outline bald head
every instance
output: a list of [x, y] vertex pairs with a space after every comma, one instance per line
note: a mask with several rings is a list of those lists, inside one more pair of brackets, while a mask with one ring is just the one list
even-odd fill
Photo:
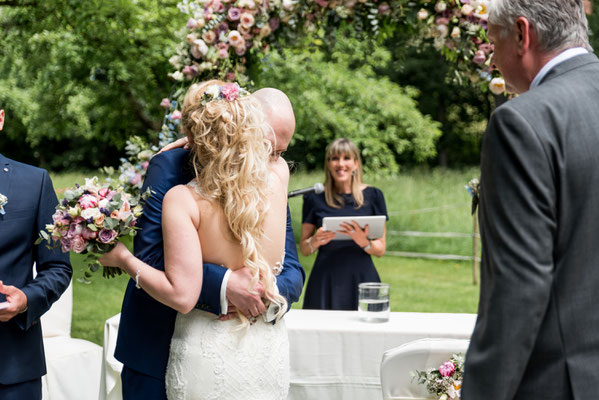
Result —
[[282, 91], [272, 88], [264, 88], [257, 91], [252, 94], [258, 101], [261, 105], [267, 122], [273, 130], [276, 137], [275, 146], [275, 152], [277, 155], [286, 150], [295, 130], [295, 118], [290, 100]]

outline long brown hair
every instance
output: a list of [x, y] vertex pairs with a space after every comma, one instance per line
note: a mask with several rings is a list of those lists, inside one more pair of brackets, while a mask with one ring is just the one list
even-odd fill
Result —
[[364, 198], [362, 190], [363, 178], [362, 163], [360, 153], [356, 145], [350, 140], [346, 138], [338, 138], [332, 142], [327, 146], [325, 158], [325, 199], [328, 206], [335, 208], [341, 208], [345, 206], [345, 202], [342, 196], [336, 193], [334, 179], [329, 168], [329, 164], [332, 157], [339, 156], [349, 155], [353, 160], [357, 161], [357, 168], [352, 175], [351, 191], [356, 205], [356, 209], [360, 208], [364, 203]]

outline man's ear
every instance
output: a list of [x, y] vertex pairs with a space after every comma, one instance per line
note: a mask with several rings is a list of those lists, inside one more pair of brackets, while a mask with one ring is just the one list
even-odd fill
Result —
[[531, 44], [531, 33], [532, 28], [528, 20], [524, 17], [518, 17], [515, 22], [514, 32], [517, 48], [518, 55], [522, 56], [528, 51], [530, 50]]

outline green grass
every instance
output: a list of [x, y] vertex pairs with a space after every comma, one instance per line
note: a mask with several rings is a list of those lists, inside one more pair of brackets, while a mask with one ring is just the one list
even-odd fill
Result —
[[[472, 218], [470, 214], [470, 198], [463, 186], [472, 178], [478, 176], [478, 169], [471, 168], [462, 170], [422, 169], [407, 171], [397, 178], [381, 179], [366, 178], [366, 182], [378, 187], [384, 192], [390, 219], [387, 226], [389, 231], [461, 232], [472, 233]], [[386, 256], [374, 261], [383, 282], [391, 283], [391, 311], [476, 313], [479, 287], [472, 284], [472, 262], [439, 261]], [[128, 278], [124, 275], [110, 280], [103, 279], [98, 271], [90, 284], [74, 283], [74, 298], [72, 336], [89, 340], [102, 345], [104, 321], [119, 312]], [[472, 243], [470, 239], [410, 238], [388, 235], [386, 250], [468, 255], [472, 254]], [[93, 172], [71, 172], [52, 175], [55, 188], [65, 188], [84, 181], [83, 177], [97, 175], [102, 178], [101, 174]], [[293, 173], [290, 182], [290, 190], [311, 186], [322, 179], [323, 172]], [[292, 198], [290, 204], [296, 241], [301, 230], [302, 198]], [[82, 256], [73, 255], [74, 278], [81, 277], [87, 267]], [[299, 255], [308, 277], [316, 255], [306, 257]], [[413, 212], [427, 208], [441, 208], [430, 212]], [[303, 296], [293, 308], [301, 308]]]

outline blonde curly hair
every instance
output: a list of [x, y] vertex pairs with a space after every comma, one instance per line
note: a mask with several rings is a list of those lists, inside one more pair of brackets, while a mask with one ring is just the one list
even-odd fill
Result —
[[[287, 310], [287, 300], [277, 292], [272, 268], [261, 255], [261, 241], [263, 237], [263, 226], [269, 206], [268, 193], [269, 160], [273, 148], [268, 138], [270, 128], [266, 121], [260, 105], [252, 96], [239, 97], [233, 101], [217, 100], [202, 103], [202, 98], [206, 89], [215, 84], [222, 86], [226, 83], [216, 80], [212, 80], [192, 85], [185, 96], [181, 118], [182, 128], [188, 138], [192, 154], [192, 160], [197, 182], [197, 187], [202, 196], [214, 201], [222, 207], [229, 229], [235, 239], [239, 241], [242, 248], [243, 265], [251, 270], [253, 277], [250, 284], [250, 292], [259, 283], [263, 286], [268, 300], [278, 305], [277, 321]], [[250, 325], [248, 319], [242, 314], [238, 312], [242, 327]]]

